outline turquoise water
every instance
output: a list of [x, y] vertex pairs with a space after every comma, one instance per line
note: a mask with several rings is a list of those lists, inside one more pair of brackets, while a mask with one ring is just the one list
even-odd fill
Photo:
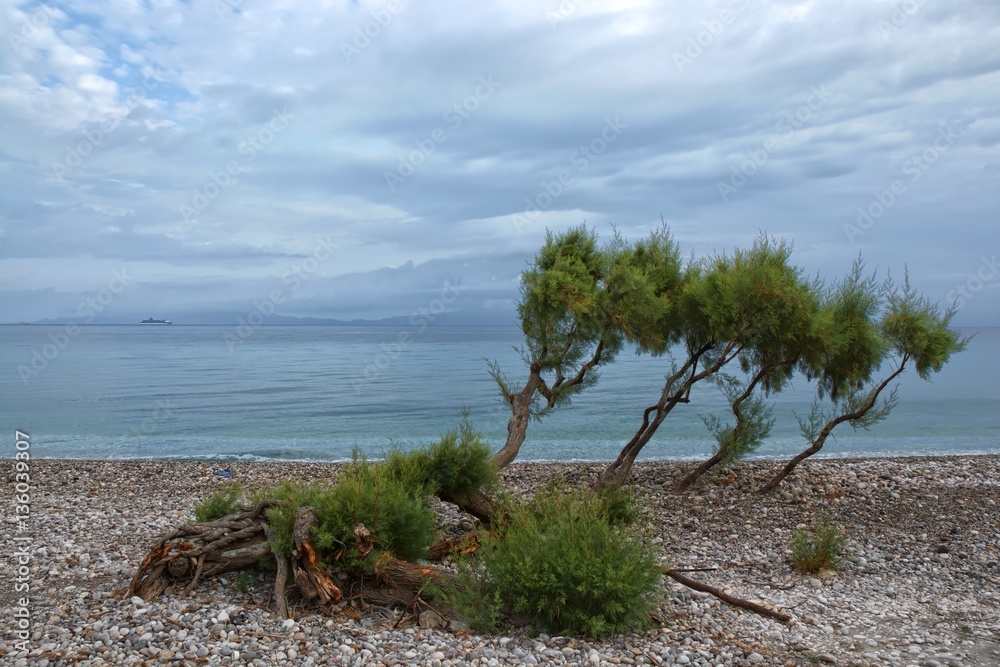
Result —
[[[424, 445], [460, 422], [463, 404], [495, 447], [503, 442], [508, 414], [483, 359], [497, 359], [512, 382], [523, 382], [524, 372], [514, 348], [520, 341], [515, 327], [258, 327], [242, 339], [232, 326], [88, 326], [68, 332], [64, 326], [0, 326], [0, 358], [2, 362], [0, 420], [11, 441], [4, 456], [12, 455], [15, 428], [32, 435], [32, 456], [71, 458], [237, 458], [335, 460], [349, 457], [355, 445], [374, 456], [395, 442], [405, 447]], [[886, 422], [856, 433], [843, 425], [823, 452], [829, 456], [900, 455], [1000, 452], [1000, 329], [980, 329], [967, 351], [959, 355], [929, 384], [909, 370], [902, 378], [899, 407]], [[542, 421], [531, 424], [521, 456], [524, 460], [612, 460], [637, 427], [644, 407], [656, 401], [670, 362], [626, 353], [604, 371], [599, 383]], [[679, 406], [644, 450], [642, 458], [687, 459], [707, 456], [713, 443], [698, 415], [726, 409], [718, 390], [706, 385], [694, 393], [691, 404]], [[756, 453], [761, 457], [784, 457], [805, 448], [794, 414], [807, 414], [813, 395], [810, 386], [802, 383], [776, 397], [777, 423], [771, 437]]]

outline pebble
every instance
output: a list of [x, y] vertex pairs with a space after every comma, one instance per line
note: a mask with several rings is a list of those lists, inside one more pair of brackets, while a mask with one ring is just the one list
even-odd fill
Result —
[[[0, 664], [51, 666], [72, 659], [76, 665], [135, 664], [361, 665], [374, 664], [440, 667], [497, 667], [508, 664], [667, 665], [883, 665], [957, 667], [1000, 663], [1000, 654], [990, 641], [997, 634], [996, 610], [1000, 605], [1000, 529], [989, 510], [1000, 496], [1000, 456], [807, 461], [778, 490], [762, 499], [752, 493], [776, 464], [760, 460], [733, 465], [733, 480], [679, 496], [669, 488], [689, 463], [639, 462], [634, 474], [648, 492], [643, 504], [656, 531], [653, 542], [673, 567], [718, 567], [689, 575], [742, 597], [789, 610], [794, 620], [787, 626], [728, 606], [665, 578], [659, 625], [651, 631], [599, 641], [530, 634], [524, 627], [499, 637], [450, 632], [431, 611], [421, 614], [419, 627], [393, 628], [398, 616], [366, 612], [360, 621], [340, 612], [326, 617], [318, 609], [295, 605], [295, 618], [282, 621], [257, 597], [237, 591], [234, 574], [207, 578], [187, 597], [170, 591], [154, 601], [120, 598], [152, 537], [192, 518], [191, 507], [218, 484], [213, 465], [193, 462], [33, 460], [32, 474], [44, 481], [32, 498], [32, 619], [27, 652], [7, 640], [19, 621], [8, 606], [0, 619]], [[796, 527], [809, 528], [821, 509], [849, 529], [844, 569], [831, 579], [803, 575], [790, 568], [787, 541]], [[287, 477], [318, 480], [330, 477], [329, 463], [232, 463], [233, 475], [249, 489]], [[553, 472], [584, 486], [596, 477], [600, 464], [514, 464], [503, 472], [514, 491], [531, 488]], [[452, 535], [473, 525], [450, 506], [441, 505], [441, 531]], [[9, 544], [17, 526], [0, 522], [0, 539]]]

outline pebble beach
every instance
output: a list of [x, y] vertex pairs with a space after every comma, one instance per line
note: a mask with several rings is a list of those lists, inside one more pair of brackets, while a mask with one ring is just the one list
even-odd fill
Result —
[[[172, 590], [152, 602], [124, 596], [131, 577], [155, 537], [193, 518], [193, 506], [227, 480], [237, 480], [250, 489], [287, 479], [322, 480], [335, 474], [335, 465], [318, 463], [31, 460], [31, 515], [19, 523], [10, 501], [3, 506], [0, 604], [0, 662], [5, 665], [422, 665], [434, 667], [489, 667], [526, 664], [631, 665], [825, 665], [951, 667], [1000, 664], [1000, 455], [807, 461], [775, 491], [763, 498], [752, 493], [778, 468], [774, 461], [739, 462], [688, 493], [677, 494], [671, 485], [693, 465], [689, 462], [639, 462], [633, 472], [665, 563], [676, 568], [701, 569], [688, 575], [732, 594], [790, 613], [788, 625], [734, 607], [665, 579], [656, 629], [597, 641], [514, 632], [496, 637], [430, 627], [406, 619], [395, 628], [399, 612], [346, 605], [329, 610], [293, 604], [293, 619], [282, 621], [271, 606], [265, 581], [258, 587], [234, 574], [207, 579], [187, 595]], [[789, 539], [795, 528], [809, 526], [821, 514], [845, 526], [848, 536], [843, 567], [822, 577], [797, 573], [790, 565]], [[504, 470], [505, 482], [514, 490], [526, 490], [555, 474], [570, 483], [589, 484], [603, 464], [522, 463]], [[443, 530], [471, 526], [469, 518], [444, 510]], [[8, 497], [15, 495], [14, 461], [6, 465]], [[27, 592], [16, 584], [25, 560]]]

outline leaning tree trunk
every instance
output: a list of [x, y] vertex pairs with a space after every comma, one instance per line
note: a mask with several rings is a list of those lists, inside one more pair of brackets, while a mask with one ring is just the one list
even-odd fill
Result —
[[682, 492], [687, 490], [699, 479], [711, 469], [728, 458], [735, 458], [732, 445], [739, 431], [747, 428], [747, 421], [741, 407], [751, 396], [757, 385], [777, 369], [793, 365], [799, 360], [799, 354], [795, 354], [792, 358], [768, 364], [763, 365], [747, 385], [742, 393], [734, 398], [731, 403], [731, 410], [736, 420], [730, 439], [720, 442], [718, 451], [711, 457], [699, 465], [686, 476], [676, 485], [676, 489]]
[[[620, 487], [625, 484], [635, 461], [642, 448], [650, 441], [664, 420], [678, 403], [687, 403], [690, 390], [693, 385], [714, 373], [731, 360], [743, 349], [730, 341], [712, 366], [696, 373], [701, 358], [714, 347], [714, 343], [707, 343], [695, 352], [691, 353], [681, 368], [667, 379], [658, 402], [644, 410], [641, 425], [633, 437], [623, 448], [614, 462], [608, 465], [594, 486], [596, 489]], [[675, 384], [684, 380], [682, 384], [675, 390]]]
[[[324, 607], [343, 599], [342, 584], [366, 603], [409, 607], [420, 601], [423, 588], [429, 582], [446, 586], [453, 578], [454, 574], [429, 565], [416, 565], [383, 555], [370, 563], [371, 574], [330, 571], [329, 563], [336, 563], [349, 545], [338, 545], [336, 550], [320, 551], [310, 539], [318, 520], [312, 507], [300, 507], [295, 518], [292, 553], [286, 555], [275, 549], [275, 538], [266, 521], [265, 510], [279, 503], [274, 500], [265, 500], [253, 508], [240, 511], [212, 522], [189, 524], [170, 532], [156, 541], [132, 578], [127, 595], [152, 600], [171, 587], [184, 586], [183, 592], [190, 592], [203, 577], [255, 567], [262, 558], [274, 558], [276, 565], [274, 598], [277, 612], [284, 618], [290, 617], [285, 587], [291, 582], [304, 601], [317, 603]], [[352, 548], [364, 559], [375, 558], [371, 534], [362, 523], [354, 528]], [[436, 604], [435, 611], [454, 614], [447, 606]]]
[[505, 444], [493, 457], [493, 464], [499, 471], [515, 460], [526, 437], [526, 433], [531, 417], [531, 406], [535, 395], [542, 383], [539, 369], [532, 367], [527, 381], [523, 389], [516, 393], [507, 394], [505, 398], [510, 406], [512, 414], [508, 422], [508, 434]]
[[[605, 353], [606, 348], [604, 339], [608, 332], [604, 330], [591, 357], [579, 366], [574, 375], [564, 375], [560, 367], [555, 368], [555, 377], [550, 386], [542, 376], [543, 369], [541, 360], [545, 359], [549, 352], [547, 347], [543, 347], [529, 367], [529, 376], [520, 392], [512, 392], [500, 373], [499, 369], [494, 366], [492, 373], [500, 388], [505, 400], [511, 408], [512, 415], [508, 422], [508, 434], [505, 444], [493, 457], [493, 463], [499, 471], [515, 460], [526, 437], [526, 433], [531, 417], [531, 408], [537, 392], [545, 399], [548, 408], [553, 408], [562, 396], [577, 390], [583, 385], [592, 369], [608, 359]], [[576, 337], [575, 333], [570, 335], [557, 358], [565, 359]]]
[[866, 402], [855, 411], [843, 414], [827, 422], [819, 434], [812, 442], [810, 447], [794, 457], [773, 478], [756, 492], [760, 494], [768, 493], [778, 486], [803, 460], [819, 452], [822, 448], [835, 427], [844, 422], [860, 419], [873, 409], [881, 392], [897, 377], [903, 372], [909, 357], [904, 355], [898, 368], [875, 388]]
[[498, 518], [502, 511], [500, 505], [480, 490], [476, 489], [457, 495], [437, 494], [441, 500], [455, 505], [463, 511], [479, 520], [483, 525], [488, 527]]
[[[824, 435], [819, 438], [807, 449], [797, 455], [792, 459], [769, 481], [756, 492], [760, 494], [768, 493], [778, 486], [803, 460], [817, 453], [822, 449], [826, 436]], [[824, 432], [828, 431], [824, 427]]]
[[722, 452], [718, 452], [699, 465], [680, 481], [676, 485], [676, 490], [682, 492], [688, 489], [707, 472], [723, 460]]

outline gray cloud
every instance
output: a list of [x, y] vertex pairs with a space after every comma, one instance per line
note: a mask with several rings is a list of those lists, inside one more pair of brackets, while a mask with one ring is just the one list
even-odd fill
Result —
[[[464, 279], [467, 288], [454, 307], [473, 314], [516, 297], [516, 277], [550, 229], [587, 221], [607, 236], [612, 225], [635, 237], [666, 218], [686, 251], [709, 252], [748, 242], [760, 229], [795, 240], [797, 260], [810, 272], [841, 275], [860, 251], [871, 266], [910, 271], [912, 281], [935, 300], [962, 300], [957, 323], [1000, 325], [1000, 276], [983, 280], [983, 266], [999, 252], [1000, 54], [994, 46], [1000, 7], [986, 1], [908, 4], [849, 2], [835, 5], [729, 0], [695, 5], [583, 3], [556, 22], [548, 14], [558, 6], [409, 4], [386, 20], [383, 3], [333, 2], [294, 9], [257, 1], [219, 12], [210, 3], [115, 6], [86, 1], [49, 13], [39, 4], [4, 3], [4, 73], [0, 75], [0, 172], [5, 183], [0, 208], [0, 292], [7, 321], [73, 315], [77, 304], [123, 264], [139, 276], [112, 306], [126, 314], [155, 302], [157, 312], [241, 312], [327, 238], [336, 250], [281, 306], [284, 314], [344, 318], [408, 315], [446, 280]], [[612, 142], [600, 137], [609, 120], [623, 126]], [[970, 282], [979, 289], [963, 298], [957, 290]], [[938, 138], [950, 129], [955, 138], [943, 148]], [[392, 188], [386, 173], [403, 177]]]

